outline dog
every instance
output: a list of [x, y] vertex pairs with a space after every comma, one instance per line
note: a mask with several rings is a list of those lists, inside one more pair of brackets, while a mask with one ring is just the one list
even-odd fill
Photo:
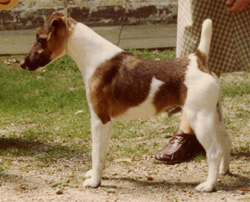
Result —
[[212, 34], [212, 22], [209, 18], [203, 22], [200, 42], [196, 52], [187, 56], [165, 61], [156, 61], [146, 60], [126, 52], [103, 38], [85, 25], [77, 22], [71, 18], [67, 18], [68, 26], [66, 26], [64, 14], [60, 12], [55, 12], [46, 19], [42, 28], [38, 31], [35, 44], [21, 64], [22, 69], [33, 71], [45, 66], [52, 61], [66, 54], [71, 56], [79, 68], [85, 84], [87, 97], [91, 115], [92, 151], [92, 169], [87, 172], [84, 187], [100, 187], [112, 126], [112, 122], [117, 120], [121, 121], [155, 116], [165, 112], [173, 113], [181, 109], [186, 113], [188, 120], [198, 139], [206, 151], [209, 167], [207, 180], [196, 187], [198, 191], [210, 192], [214, 190], [219, 174], [225, 174], [229, 171], [230, 153], [231, 143], [224, 126], [220, 101], [220, 84], [216, 76], [211, 73], [206, 65], [209, 52]]

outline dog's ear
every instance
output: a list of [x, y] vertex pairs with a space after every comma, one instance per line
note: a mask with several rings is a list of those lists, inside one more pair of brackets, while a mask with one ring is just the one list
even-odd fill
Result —
[[66, 33], [66, 26], [64, 16], [57, 16], [51, 20], [49, 28], [50, 32], [49, 30], [50, 34], [51, 34], [55, 36], [57, 36], [62, 35]]
[[64, 17], [57, 17], [53, 19], [52, 20], [50, 24], [50, 27], [53, 28], [59, 28], [66, 27], [66, 26], [65, 22]]

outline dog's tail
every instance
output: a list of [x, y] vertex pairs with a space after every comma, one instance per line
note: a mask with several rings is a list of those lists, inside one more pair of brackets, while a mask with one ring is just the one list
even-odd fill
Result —
[[206, 57], [206, 61], [208, 58], [210, 47], [212, 36], [212, 21], [209, 19], [207, 19], [203, 22], [202, 27], [200, 42], [198, 48], [198, 50], [202, 52]]

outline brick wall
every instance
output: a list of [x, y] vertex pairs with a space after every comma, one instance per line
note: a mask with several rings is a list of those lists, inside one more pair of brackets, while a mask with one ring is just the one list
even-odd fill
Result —
[[[176, 21], [177, 0], [74, 0], [69, 6], [69, 14], [76, 20], [82, 22], [90, 26], [119, 25], [123, 24], [126, 25], [142, 24], [161, 23], [172, 23]], [[33, 29], [41, 26], [47, 16], [55, 10], [63, 9], [63, 0], [19, 0], [18, 4], [10, 10], [5, 11], [1, 10], [0, 13], [0, 30], [29, 29]]]

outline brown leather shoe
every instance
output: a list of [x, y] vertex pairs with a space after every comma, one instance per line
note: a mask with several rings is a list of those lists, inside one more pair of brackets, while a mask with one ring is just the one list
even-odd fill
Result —
[[195, 135], [192, 135], [186, 134], [181, 130], [177, 130], [174, 134], [166, 148], [162, 150], [157, 154], [156, 155], [154, 159], [154, 163], [158, 163], [173, 164], [179, 163], [190, 160], [193, 157], [198, 153], [205, 153], [204, 149], [197, 139]]

